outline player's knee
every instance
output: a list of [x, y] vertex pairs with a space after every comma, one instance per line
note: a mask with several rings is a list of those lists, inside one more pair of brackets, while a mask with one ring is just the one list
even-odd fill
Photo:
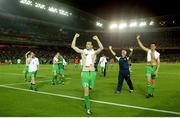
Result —
[[89, 95], [89, 87], [87, 87], [83, 90], [85, 90], [84, 93], [85, 95]]

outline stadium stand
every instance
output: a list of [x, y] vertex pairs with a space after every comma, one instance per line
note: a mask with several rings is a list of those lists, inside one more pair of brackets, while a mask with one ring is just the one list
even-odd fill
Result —
[[[77, 32], [81, 34], [80, 39], [77, 43], [78, 47], [84, 48], [85, 43], [87, 40], [91, 40], [92, 35], [98, 35], [104, 46], [105, 50], [103, 53], [110, 57], [112, 56], [108, 50], [108, 46], [112, 45], [118, 53], [121, 49], [127, 49], [132, 46], [135, 50], [133, 60], [135, 62], [144, 62], [145, 53], [140, 50], [135, 39], [138, 31], [132, 30], [125, 32], [110, 32], [103, 30], [98, 30], [94, 27], [93, 23], [98, 18], [73, 8], [76, 12], [72, 14], [75, 22], [70, 18], [72, 20], [62, 19], [62, 17], [54, 16], [48, 16], [51, 14], [40, 14], [33, 16], [28, 15], [29, 12], [26, 7], [19, 5], [16, 6], [17, 11], [21, 9], [26, 11], [20, 13], [7, 9], [6, 12], [0, 9], [0, 20], [1, 18], [0, 27], [0, 51], [1, 55], [0, 59], [1, 63], [8, 62], [4, 60], [12, 60], [12, 63], [15, 63], [18, 58], [21, 58], [24, 63], [24, 55], [26, 51], [31, 50], [35, 51], [40, 59], [41, 63], [50, 63], [53, 56], [55, 52], [59, 50], [70, 60], [75, 56], [73, 51], [70, 47], [73, 36]], [[180, 40], [179, 27], [173, 25], [166, 27], [159, 27], [152, 29], [145, 29], [140, 31], [142, 36], [142, 42], [148, 47], [151, 42], [155, 42], [157, 44], [157, 48], [161, 53], [162, 61], [169, 62], [180, 62]], [[40, 10], [34, 9], [36, 12], [40, 13]], [[55, 18], [60, 19], [60, 21], [54, 21]], [[97, 48], [97, 44], [93, 42], [95, 48]], [[14, 1], [17, 4], [17, 0]], [[33, 9], [32, 7], [28, 9]], [[42, 16], [46, 16], [45, 18]]]

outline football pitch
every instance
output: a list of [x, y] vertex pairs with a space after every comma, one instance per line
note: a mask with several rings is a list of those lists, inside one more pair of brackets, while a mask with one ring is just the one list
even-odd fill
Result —
[[[51, 85], [52, 73], [52, 65], [40, 65], [40, 69], [38, 72], [36, 81], [37, 81], [38, 92], [29, 90], [29, 84], [24, 81], [24, 76], [23, 71], [24, 65], [0, 65], [0, 117], [7, 116], [24, 116], [41, 117], [62, 117], [70, 116], [78, 117], [82, 116], [87, 117], [84, 107], [83, 94], [83, 89], [81, 85], [81, 81], [80, 76], [81, 71], [80, 68], [75, 68], [74, 65], [67, 65], [65, 69], [65, 79], [66, 77], [65, 85]], [[91, 107], [94, 117], [98, 116], [100, 117], [127, 116], [131, 117], [136, 116], [142, 117], [143, 116], [148, 116], [150, 117], [157, 116], [161, 117], [178, 116], [180, 117], [180, 64], [176, 63], [177, 64], [163, 63], [161, 64], [160, 71], [158, 76], [156, 85], [154, 98], [145, 99], [146, 90], [145, 67], [145, 63], [138, 64], [134, 63], [132, 67], [131, 79], [133, 83], [135, 91], [133, 93], [129, 93], [127, 85], [125, 81], [124, 82], [122, 92], [119, 94], [115, 94], [115, 90], [117, 85], [118, 67], [116, 63], [111, 71], [109, 64], [107, 70], [107, 77], [100, 77], [99, 71], [96, 78], [95, 87], [90, 96], [91, 100]]]

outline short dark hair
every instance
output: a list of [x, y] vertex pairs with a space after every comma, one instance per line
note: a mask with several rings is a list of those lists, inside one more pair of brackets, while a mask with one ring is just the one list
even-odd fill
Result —
[[151, 42], [150, 45], [153, 44], [157, 45], [156, 44], [155, 42]]

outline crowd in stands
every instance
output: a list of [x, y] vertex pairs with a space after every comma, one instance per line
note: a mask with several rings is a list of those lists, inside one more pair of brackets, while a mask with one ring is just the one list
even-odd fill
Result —
[[[23, 64], [24, 62], [24, 55], [27, 51], [32, 50], [37, 56], [40, 60], [40, 63], [51, 63], [53, 57], [58, 50], [62, 53], [67, 62], [73, 63], [74, 57], [76, 56], [80, 57], [81, 56], [74, 52], [70, 47], [75, 31], [62, 29], [58, 25], [50, 24], [38, 21], [31, 19], [24, 18], [11, 16], [4, 16], [0, 13], [0, 20], [1, 18], [0, 27], [0, 41], [6, 42], [6, 37], [11, 40], [15, 41], [14, 44], [9, 43], [8, 45], [4, 45], [4, 43], [0, 43], [0, 63], [16, 63], [19, 58]], [[139, 49], [136, 39], [136, 33], [130, 32], [120, 32], [98, 33], [99, 32], [94, 33], [80, 32], [80, 38], [77, 42], [76, 45], [81, 48], [84, 48], [86, 41], [92, 40], [93, 35], [97, 34], [106, 50], [102, 52], [107, 56], [110, 61], [113, 57], [108, 50], [108, 45], [112, 45], [116, 52], [120, 54], [121, 49], [128, 49], [129, 47], [134, 48], [134, 52], [132, 60], [134, 62], [146, 62], [146, 53]], [[180, 35], [179, 31], [164, 31], [160, 32], [147, 32], [141, 33], [142, 43], [147, 47], [149, 47], [150, 43], [155, 42], [158, 48], [158, 50], [161, 54], [161, 61], [170, 62], [180, 62]], [[24, 47], [22, 43], [19, 47], [15, 43], [23, 40], [24, 41], [29, 41], [28, 43], [24, 42], [25, 46]], [[97, 42], [93, 41], [94, 48], [97, 49]], [[42, 46], [43, 42], [49, 43], [48, 48], [46, 44]], [[37, 46], [32, 46], [31, 43], [32, 43]], [[14, 37], [17, 40], [13, 40]], [[39, 43], [41, 46], [38, 46]]]
[[[1, 18], [0, 27], [0, 36], [16, 37], [21, 39], [18, 40], [20, 40], [43, 43], [45, 42], [53, 45], [57, 44], [62, 45], [70, 45], [71, 42], [74, 35], [76, 31], [74, 30], [63, 29], [58, 25], [53, 24], [41, 21], [37, 21], [37, 20], [18, 17], [9, 16], [5, 16], [0, 14], [0, 20]], [[82, 47], [83, 47], [85, 41], [90, 40], [90, 38], [94, 35], [98, 35], [104, 46], [107, 47], [111, 45], [116, 48], [125, 48], [132, 47], [137, 48], [138, 46], [136, 39], [136, 32], [109, 32], [101, 33], [95, 32], [97, 33], [78, 32], [81, 34], [80, 39], [77, 44]], [[155, 42], [157, 44], [158, 48], [179, 48], [180, 46], [180, 35], [179, 31], [160, 31], [152, 32], [148, 31], [150, 32], [145, 32], [141, 33], [142, 41], [148, 47], [151, 42]], [[95, 43], [95, 47], [97, 46]]]
[[[14, 37], [18, 38], [22, 41], [40, 42], [44, 43], [45, 42], [53, 44], [61, 43], [62, 44], [69, 43], [67, 39], [73, 38], [71, 37], [73, 36], [69, 34], [75, 34], [70, 30], [65, 30], [61, 29], [61, 27], [57, 25], [57, 26], [55, 25], [42, 22], [31, 19], [22, 18], [17, 16], [18, 17], [6, 16], [1, 16], [1, 13], [0, 15], [0, 20], [1, 18], [0, 27], [0, 36]], [[17, 41], [19, 41], [18, 39]]]
[[[81, 56], [80, 55], [76, 53], [70, 48], [64, 47], [65, 48], [51, 47], [38, 47], [36, 46], [32, 47], [14, 46], [1, 46], [0, 49], [0, 63], [18, 64], [17, 60], [20, 59], [22, 64], [23, 63], [25, 62], [25, 53], [29, 51], [29, 50], [34, 52], [39, 59], [41, 64], [51, 64], [52, 62], [52, 60], [56, 52], [59, 51], [68, 63], [74, 63], [74, 58], [77, 56], [80, 60]], [[175, 49], [171, 50], [167, 49], [160, 50], [162, 49], [158, 50], [161, 54], [161, 61], [164, 62], [180, 62], [180, 49]], [[133, 55], [132, 58], [132, 62], [136, 63], [141, 62], [146, 62], [146, 52], [143, 51], [138, 49], [134, 49]], [[97, 62], [102, 54], [104, 54], [107, 58], [109, 63], [111, 59], [115, 59], [107, 48], [97, 57]], [[116, 55], [120, 55], [121, 51], [121, 49], [115, 49], [115, 52], [118, 54]]]
[[[180, 46], [180, 35], [179, 31], [171, 31], [167, 32], [163, 31], [165, 32], [148, 32], [140, 33], [141, 37], [141, 40], [146, 47], [149, 47], [151, 42], [156, 43], [157, 47], [163, 49], [175, 48], [179, 48]], [[137, 33], [129, 32], [120, 32], [116, 33], [110, 32], [112, 33], [100, 33], [98, 36], [104, 41], [102, 42], [104, 46], [112, 45], [115, 48], [128, 48], [130, 47], [137, 48], [139, 47], [137, 42], [136, 37]]]
[[51, 47], [24, 47], [10, 46], [6, 46], [4, 47], [0, 47], [0, 63], [9, 63], [16, 64], [18, 59], [22, 60], [21, 61], [21, 63], [25, 63], [25, 53], [29, 51], [33, 51], [39, 59], [40, 63], [43, 64], [51, 64], [52, 62], [52, 60], [57, 51], [60, 52], [68, 63], [72, 63], [74, 61], [72, 60], [76, 55], [71, 54], [73, 53], [71, 49], [70, 50], [65, 48], [60, 48], [62, 49]]

